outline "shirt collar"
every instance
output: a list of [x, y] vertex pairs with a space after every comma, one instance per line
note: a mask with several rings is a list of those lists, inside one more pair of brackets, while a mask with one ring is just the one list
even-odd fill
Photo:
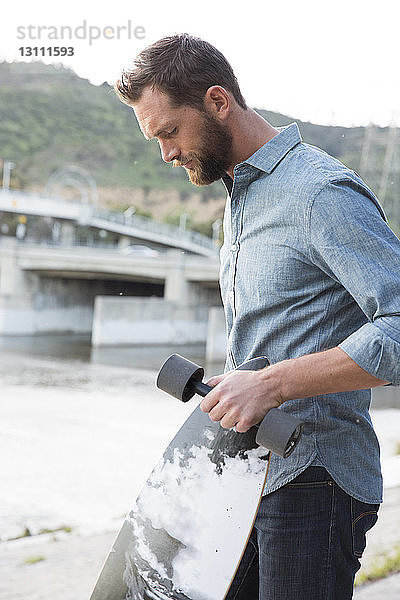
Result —
[[279, 134], [275, 136], [260, 148], [246, 160], [242, 163], [250, 165], [270, 174], [277, 165], [293, 147], [302, 141], [297, 123], [293, 123], [287, 126], [278, 128]]
[[[302, 141], [301, 135], [297, 123], [293, 123], [284, 127], [277, 127], [279, 133], [266, 143], [247, 159], [235, 167], [236, 169], [242, 165], [249, 165], [269, 174], [286, 155], [292, 148]], [[225, 175], [221, 178], [226, 187], [229, 194], [231, 194], [233, 182], [230, 176]]]

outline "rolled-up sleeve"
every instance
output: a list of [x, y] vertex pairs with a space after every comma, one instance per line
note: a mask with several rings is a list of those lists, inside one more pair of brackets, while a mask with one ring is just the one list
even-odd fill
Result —
[[327, 183], [314, 199], [311, 206], [309, 216], [309, 229], [311, 253], [313, 262], [340, 284], [349, 292], [369, 320], [340, 343], [339, 347], [362, 368], [379, 379], [388, 381], [394, 385], [400, 385], [400, 241], [386, 223], [375, 197], [361, 182], [346, 179]]

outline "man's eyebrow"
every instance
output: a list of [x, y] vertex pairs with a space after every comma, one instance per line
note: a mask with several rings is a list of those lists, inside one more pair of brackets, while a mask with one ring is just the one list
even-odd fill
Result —
[[169, 122], [164, 125], [152, 135], [152, 137], [146, 139], [151, 140], [157, 137], [163, 133], [167, 133], [166, 129], [167, 130], [174, 126], [173, 125], [172, 122]]

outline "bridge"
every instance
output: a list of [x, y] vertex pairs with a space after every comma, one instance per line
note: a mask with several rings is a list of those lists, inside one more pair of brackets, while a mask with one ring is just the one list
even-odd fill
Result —
[[[182, 245], [176, 241], [153, 256], [125, 254], [120, 247], [108, 248], [61, 244], [32, 243], [4, 234], [0, 239], [0, 335], [26, 335], [61, 332], [91, 333], [92, 345], [206, 343], [209, 314], [221, 311], [218, 281], [219, 264], [216, 251], [207, 253], [183, 251], [182, 247], [201, 250], [191, 239], [181, 239]], [[213, 319], [221, 322], [221, 317], [213, 315]]]
[[84, 203], [59, 197], [52, 197], [36, 194], [6, 189], [0, 189], [0, 211], [22, 215], [29, 215], [50, 218], [61, 225], [61, 232], [53, 239], [53, 243], [65, 243], [69, 245], [74, 243], [73, 226], [82, 226], [96, 230], [114, 233], [119, 239], [121, 244], [138, 243], [149, 244], [153, 247], [164, 249], [177, 249], [194, 254], [215, 259], [218, 249], [215, 241], [197, 232], [160, 222], [138, 215], [128, 215], [121, 212], [106, 210], [88, 202]]
[[218, 280], [218, 262], [215, 257], [211, 259], [190, 254], [186, 255], [180, 251], [172, 249], [153, 257], [124, 254], [118, 248], [110, 249], [78, 246], [71, 248], [33, 244], [11, 240], [7, 240], [3, 237], [0, 244], [0, 257], [13, 256], [19, 271], [47, 277], [74, 279], [100, 279], [124, 282], [130, 281], [156, 283], [171, 288], [166, 295], [171, 299], [177, 297], [177, 289], [182, 300], [182, 285], [178, 286], [175, 275], [178, 270], [181, 282], [198, 283], [208, 286], [215, 286]]
[[[25, 335], [60, 332], [91, 333], [92, 345], [205, 343], [210, 338], [212, 347], [224, 347], [224, 327], [218, 283], [218, 262], [217, 227], [214, 240], [182, 226], [178, 227], [136, 215], [133, 206], [122, 213], [98, 207], [97, 186], [92, 176], [80, 167], [73, 165], [59, 169], [49, 177], [45, 194], [30, 193], [8, 189], [12, 163], [6, 162], [3, 171], [3, 187], [0, 191], [0, 215], [18, 215], [18, 224], [14, 232], [15, 218], [10, 230], [10, 219], [6, 217], [0, 225], [0, 335]], [[75, 189], [74, 197], [81, 201], [67, 199], [59, 193], [66, 185]], [[138, 246], [142, 247], [143, 253], [132, 253]]]

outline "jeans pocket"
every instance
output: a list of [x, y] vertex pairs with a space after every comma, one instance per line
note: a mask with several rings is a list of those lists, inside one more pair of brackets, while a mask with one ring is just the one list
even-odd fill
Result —
[[357, 558], [361, 558], [366, 546], [366, 533], [376, 524], [378, 517], [379, 504], [366, 504], [351, 497], [352, 529], [352, 543], [353, 553]]
[[284, 486], [289, 489], [294, 488], [300, 489], [313, 488], [330, 487], [334, 484], [332, 478], [328, 472], [322, 467], [317, 467], [311, 466], [306, 469], [302, 472], [294, 479]]
[[326, 480], [328, 481], [318, 481], [302, 482], [298, 482], [296, 481], [288, 483], [285, 487], [288, 488], [296, 488], [300, 490], [303, 489], [308, 489], [326, 487], [332, 487], [334, 481], [330, 480]]

